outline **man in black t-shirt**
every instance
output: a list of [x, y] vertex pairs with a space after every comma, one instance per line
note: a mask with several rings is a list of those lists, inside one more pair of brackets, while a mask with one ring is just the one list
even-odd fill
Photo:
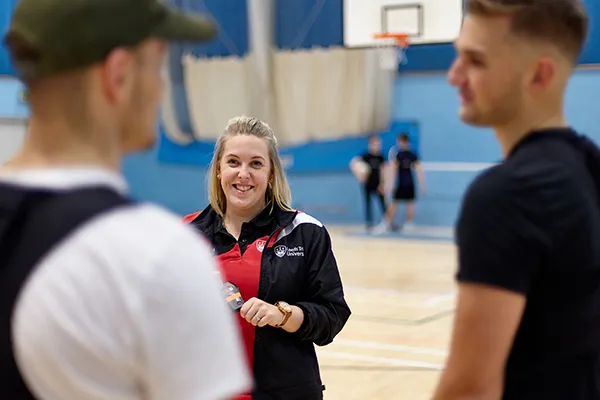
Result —
[[369, 136], [368, 151], [353, 159], [352, 164], [361, 161], [369, 166], [369, 172], [366, 177], [357, 175], [357, 179], [361, 182], [365, 198], [365, 214], [367, 231], [371, 229], [373, 225], [373, 220], [371, 204], [372, 195], [378, 198], [383, 213], [385, 216], [386, 208], [386, 204], [384, 196], [383, 183], [383, 175], [382, 171], [385, 166], [385, 159], [382, 155], [381, 150], [381, 140], [377, 135]]
[[456, 43], [457, 57], [449, 72], [449, 82], [460, 90], [460, 118], [470, 125], [493, 127], [505, 160], [477, 177], [465, 193], [456, 228], [458, 252], [458, 298], [449, 357], [434, 396], [435, 400], [473, 399], [600, 400], [600, 150], [591, 142], [576, 133], [565, 120], [563, 108], [565, 91], [587, 36], [588, 19], [582, 4], [575, 0], [532, 1], [512, 0], [509, 6], [505, 0], [468, 0], [465, 5], [465, 17]]
[[397, 139], [397, 147], [396, 151], [390, 153], [390, 162], [395, 178], [395, 185], [393, 191], [392, 202], [388, 208], [383, 222], [376, 229], [377, 232], [384, 232], [390, 229], [395, 230], [395, 226], [394, 222], [399, 202], [406, 202], [406, 216], [403, 225], [404, 230], [413, 227], [414, 213], [414, 202], [416, 197], [415, 188], [416, 188], [413, 169], [417, 172], [419, 187], [423, 194], [425, 191], [425, 176], [417, 154], [410, 149], [409, 136], [405, 133], [401, 133]]

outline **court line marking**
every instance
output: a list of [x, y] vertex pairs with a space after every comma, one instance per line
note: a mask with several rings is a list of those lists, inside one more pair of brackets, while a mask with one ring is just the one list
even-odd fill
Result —
[[476, 172], [484, 170], [492, 167], [498, 164], [496, 163], [466, 162], [423, 162], [423, 167], [426, 171], [445, 172]]
[[333, 351], [319, 351], [319, 359], [322, 355], [323, 358], [328, 357], [332, 358], [357, 361], [368, 362], [379, 364], [383, 364], [407, 367], [416, 367], [437, 370], [444, 370], [444, 364], [439, 364], [392, 358], [380, 357], [367, 356], [349, 353]]
[[376, 316], [365, 314], [352, 314], [351, 317], [352, 320], [368, 321], [368, 322], [389, 324], [397, 324], [409, 326], [417, 326], [436, 321], [454, 314], [454, 309], [448, 309], [450, 310], [445, 310], [417, 319], [396, 318], [387, 316]]
[[370, 349], [384, 350], [410, 353], [417, 354], [422, 354], [442, 356], [447, 356], [447, 351], [439, 349], [418, 347], [402, 345], [387, 344], [379, 342], [371, 342], [355, 340], [341, 339], [334, 339], [333, 344], [357, 348]]
[[434, 307], [442, 303], [449, 301], [454, 301], [456, 297], [456, 292], [452, 292], [448, 293], [432, 297], [426, 300], [424, 303], [427, 307]]
[[456, 292], [450, 292], [441, 294], [430, 291], [414, 290], [399, 289], [395, 288], [375, 287], [364, 286], [354, 285], [344, 285], [345, 292], [369, 292], [375, 294], [403, 295], [426, 296], [433, 296], [425, 301], [426, 303], [435, 299], [440, 298], [444, 298], [451, 295], [454, 296]]

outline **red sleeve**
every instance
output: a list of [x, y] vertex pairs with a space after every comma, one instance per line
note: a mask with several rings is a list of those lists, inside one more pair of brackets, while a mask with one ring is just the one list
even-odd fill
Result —
[[202, 211], [198, 211], [187, 215], [183, 217], [183, 222], [187, 224], [191, 223], [194, 220], [200, 215]]

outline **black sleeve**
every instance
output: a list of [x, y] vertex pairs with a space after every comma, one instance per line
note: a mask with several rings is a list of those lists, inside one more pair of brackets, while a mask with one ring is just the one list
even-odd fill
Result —
[[458, 269], [457, 278], [459, 282], [469, 282], [485, 284], [524, 294], [528, 292], [532, 278], [542, 263], [548, 250], [550, 240], [547, 231], [539, 225], [543, 221], [544, 213], [534, 187], [530, 187], [517, 179], [508, 177], [499, 172], [492, 171], [477, 178], [465, 194], [457, 226], [456, 237], [458, 248]]
[[307, 254], [308, 277], [307, 300], [294, 304], [304, 311], [304, 321], [296, 333], [302, 340], [309, 340], [320, 346], [328, 345], [342, 329], [351, 315], [350, 309], [345, 300], [341, 279], [335, 258], [332, 249], [330, 236], [324, 227], [313, 226], [315, 228], [306, 229], [305, 239]]

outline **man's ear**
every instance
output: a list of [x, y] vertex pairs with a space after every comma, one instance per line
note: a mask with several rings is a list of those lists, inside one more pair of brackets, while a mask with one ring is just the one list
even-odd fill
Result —
[[536, 62], [535, 70], [530, 83], [532, 88], [536, 91], [540, 90], [544, 90], [548, 88], [553, 82], [556, 77], [557, 69], [557, 65], [555, 61], [549, 57], [543, 57]]
[[132, 77], [134, 73], [134, 57], [130, 50], [123, 49], [115, 49], [106, 57], [101, 66], [101, 74], [103, 82], [103, 86], [110, 101], [115, 103], [124, 102], [129, 95], [128, 88], [132, 83]]

